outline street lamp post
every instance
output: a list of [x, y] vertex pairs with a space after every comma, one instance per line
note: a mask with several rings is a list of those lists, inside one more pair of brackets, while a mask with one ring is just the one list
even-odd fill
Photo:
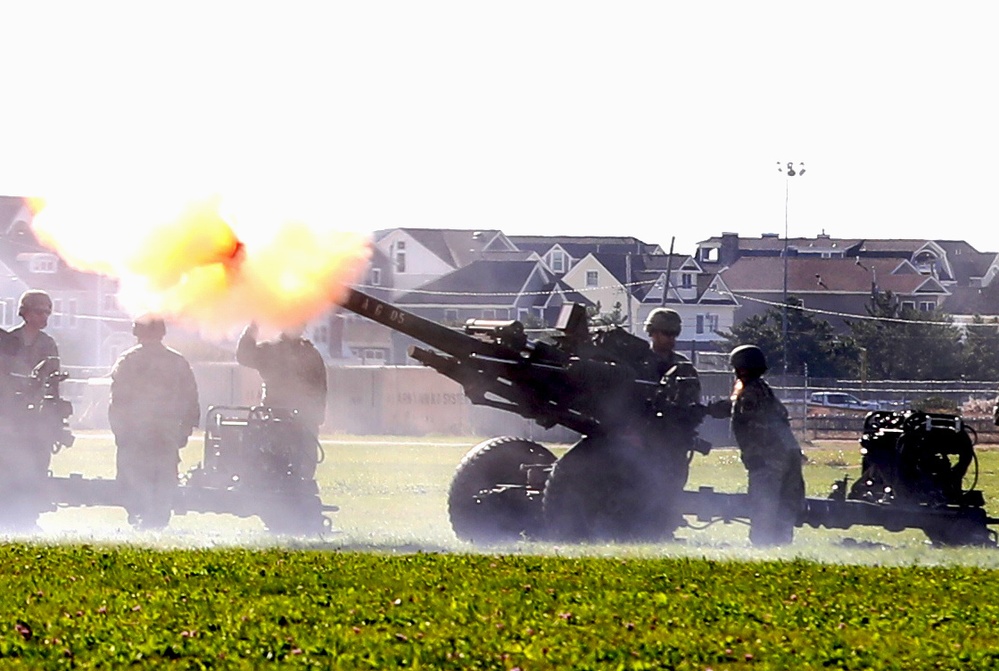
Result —
[[796, 170], [793, 162], [788, 162], [784, 165], [778, 160], [777, 165], [777, 170], [785, 175], [785, 224], [783, 248], [782, 252], [783, 260], [782, 316], [782, 365], [783, 375], [786, 379], [788, 368], [787, 344], [788, 340], [788, 320], [787, 313], [788, 305], [787, 301], [788, 285], [788, 210], [790, 177], [803, 176], [805, 172], [804, 164], [799, 162]]

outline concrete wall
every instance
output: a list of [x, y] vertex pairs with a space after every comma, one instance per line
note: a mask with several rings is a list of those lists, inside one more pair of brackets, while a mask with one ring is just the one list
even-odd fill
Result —
[[[574, 442], [579, 435], [561, 427], [545, 430], [534, 422], [504, 411], [473, 405], [466, 398], [460, 385], [423, 366], [359, 366], [328, 369], [329, 394], [325, 432], [366, 435], [467, 435], [480, 436], [517, 435], [547, 442]], [[230, 362], [194, 365], [203, 414], [212, 405], [248, 406], [259, 402], [260, 378], [256, 371]], [[64, 384], [63, 393], [75, 405], [71, 425], [80, 429], [108, 429], [107, 408], [110, 385], [110, 378], [91, 378], [86, 380], [71, 380]]]

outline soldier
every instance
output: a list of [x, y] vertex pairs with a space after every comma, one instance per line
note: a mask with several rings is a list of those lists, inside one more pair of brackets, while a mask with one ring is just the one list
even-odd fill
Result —
[[42, 330], [47, 327], [53, 306], [52, 300], [46, 292], [39, 290], [27, 290], [20, 296], [18, 314], [23, 320], [21, 324], [10, 331], [10, 335], [14, 336], [18, 341], [17, 351], [13, 358], [13, 373], [28, 377], [37, 365], [49, 357], [59, 357], [58, 348], [54, 339]]
[[675, 351], [676, 341], [682, 329], [682, 319], [676, 311], [666, 308], [657, 308], [650, 313], [645, 323], [646, 332], [649, 336], [651, 349], [657, 358], [656, 367], [656, 375], [660, 381], [671, 381], [677, 387], [672, 393], [672, 401], [683, 406], [699, 403], [701, 394], [700, 382], [696, 370], [687, 357]]
[[793, 530], [804, 503], [804, 484], [802, 472], [802, 452], [791, 430], [786, 409], [762, 377], [768, 368], [763, 352], [755, 345], [743, 345], [731, 350], [730, 361], [736, 376], [731, 405], [731, 427], [741, 452], [741, 459], [748, 472], [748, 490], [751, 522], [750, 539], [754, 546], [781, 545], [793, 541]]
[[312, 479], [317, 468], [319, 449], [319, 429], [325, 418], [327, 392], [326, 367], [321, 355], [310, 341], [302, 337], [303, 328], [285, 329], [276, 340], [257, 343], [258, 327], [254, 322], [244, 329], [237, 344], [236, 359], [241, 365], [256, 369], [263, 380], [261, 404], [270, 408], [294, 413], [291, 425], [285, 425], [288, 433], [285, 437], [291, 449], [289, 473], [298, 477]]
[[666, 535], [670, 536], [684, 521], [677, 511], [677, 497], [686, 484], [689, 474], [689, 463], [697, 440], [696, 431], [701, 418], [690, 407], [700, 403], [701, 393], [700, 381], [696, 370], [687, 357], [675, 351], [676, 340], [682, 329], [682, 319], [676, 311], [666, 308], [657, 308], [650, 313], [645, 323], [654, 356], [654, 378], [661, 385], [657, 410], [662, 412], [662, 418], [655, 423], [659, 455], [663, 463], [664, 481], [662, 506], [665, 511]]
[[42, 484], [48, 473], [53, 446], [42, 438], [44, 428], [38, 425], [38, 417], [29, 411], [30, 398], [40, 380], [39, 376], [32, 377], [33, 370], [44, 362], [50, 367], [49, 361], [57, 361], [58, 348], [53, 338], [43, 331], [52, 312], [52, 300], [46, 292], [38, 290], [27, 290], [20, 296], [18, 312], [23, 322], [9, 332], [4, 333], [0, 342], [3, 352], [1, 364], [3, 378], [0, 389], [3, 399], [3, 429], [0, 486], [4, 494], [2, 525], [15, 531], [36, 530], [38, 514], [51, 508], [51, 502], [42, 499]]
[[144, 529], [163, 528], [168, 524], [172, 510], [172, 500], [178, 477], [179, 449], [186, 445], [192, 432], [200, 423], [200, 409], [195, 379], [190, 365], [180, 353], [163, 345], [166, 328], [163, 320], [142, 316], [134, 321], [132, 332], [139, 344], [121, 354], [112, 369], [111, 395], [108, 415], [117, 447], [117, 479], [126, 494], [129, 524]]

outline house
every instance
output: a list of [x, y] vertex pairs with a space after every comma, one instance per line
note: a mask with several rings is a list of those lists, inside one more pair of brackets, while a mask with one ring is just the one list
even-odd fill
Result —
[[970, 321], [972, 315], [999, 316], [999, 294], [985, 291], [999, 274], [999, 255], [993, 252], [980, 252], [965, 241], [931, 240], [838, 239], [823, 233], [815, 238], [792, 238], [785, 240], [775, 235], [764, 235], [758, 238], [740, 238], [736, 233], [724, 233], [699, 243], [694, 256], [705, 270], [718, 272], [742, 306], [736, 315], [737, 322], [782, 302], [784, 294], [784, 257], [787, 261], [787, 294], [803, 298], [806, 307], [829, 312], [828, 321], [839, 328], [843, 326], [843, 315], [863, 315], [872, 291], [892, 291], [905, 305], [924, 311], [939, 310], [954, 316], [956, 322]]
[[804, 308], [817, 313], [837, 329], [845, 331], [850, 317], [866, 315], [864, 306], [869, 303], [873, 293], [890, 291], [909, 307], [926, 311], [937, 310], [950, 293], [935, 277], [922, 274], [907, 261], [900, 262], [895, 259], [867, 259], [862, 265], [851, 259], [835, 258], [788, 257], [785, 294], [784, 265], [781, 259], [751, 256], [741, 258], [718, 274], [739, 304], [735, 317], [735, 324], [782, 304], [785, 295], [801, 299]]
[[472, 230], [409, 228], [397, 228], [376, 232], [373, 245], [390, 260], [394, 275], [393, 298], [485, 257], [487, 253], [518, 252], [517, 247], [499, 230]]
[[120, 352], [135, 343], [130, 331], [132, 321], [118, 307], [116, 301], [117, 283], [95, 273], [80, 271], [68, 266], [62, 258], [41, 244], [31, 229], [33, 214], [25, 198], [0, 195], [0, 327], [9, 328], [21, 323], [16, 309], [20, 294], [27, 289], [45, 290], [53, 300], [53, 312], [46, 330], [59, 344], [61, 363], [68, 368], [82, 368], [106, 371]]
[[634, 237], [626, 236], [534, 236], [515, 235], [507, 238], [517, 249], [536, 253], [555, 274], [560, 276], [566, 274], [582, 259], [590, 253], [627, 255], [648, 254], [665, 254], [659, 245], [646, 243]]

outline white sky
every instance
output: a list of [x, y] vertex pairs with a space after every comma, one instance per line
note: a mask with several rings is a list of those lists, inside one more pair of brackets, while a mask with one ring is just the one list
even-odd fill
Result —
[[999, 186], [996, 11], [986, 2], [508, 2], [164, 3], [30, 3], [1, 0], [0, 194], [45, 195], [70, 183], [112, 194], [134, 180], [182, 191], [264, 189], [291, 199], [322, 199], [327, 217], [345, 230], [396, 227], [500, 228], [509, 233], [632, 235], [691, 253], [696, 242], [728, 230], [750, 235], [784, 231], [784, 181], [776, 162], [805, 161], [808, 174], [790, 180], [790, 236], [895, 237], [966, 239], [982, 251], [999, 251]]

